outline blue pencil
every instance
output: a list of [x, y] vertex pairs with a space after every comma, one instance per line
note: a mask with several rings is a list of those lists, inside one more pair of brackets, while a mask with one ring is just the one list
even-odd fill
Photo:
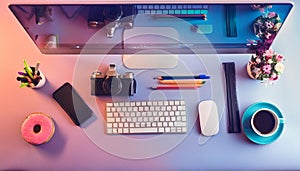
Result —
[[168, 80], [183, 79], [210, 79], [210, 76], [208, 76], [204, 74], [202, 74], [198, 75], [184, 76], [160, 76], [153, 79], [164, 80]]

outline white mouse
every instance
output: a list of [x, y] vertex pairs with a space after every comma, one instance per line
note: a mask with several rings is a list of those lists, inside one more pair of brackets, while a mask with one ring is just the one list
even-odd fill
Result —
[[199, 116], [201, 132], [204, 136], [211, 136], [216, 135], [219, 131], [219, 120], [218, 111], [216, 103], [212, 100], [207, 100], [205, 101], [201, 101], [198, 106]]

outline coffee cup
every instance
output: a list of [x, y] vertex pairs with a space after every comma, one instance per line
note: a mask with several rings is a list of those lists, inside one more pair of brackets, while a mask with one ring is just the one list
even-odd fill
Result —
[[252, 115], [251, 120], [251, 127], [256, 134], [263, 137], [269, 137], [275, 134], [277, 131], [280, 125], [285, 123], [285, 119], [283, 118], [279, 118], [277, 114], [272, 110], [265, 108], [263, 108], [258, 110]]

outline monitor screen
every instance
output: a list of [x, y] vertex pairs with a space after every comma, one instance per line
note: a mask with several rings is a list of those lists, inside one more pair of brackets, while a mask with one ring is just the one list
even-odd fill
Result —
[[[194, 3], [172, 3], [152, 4], [147, 2], [142, 4], [66, 4], [13, 4], [8, 6], [38, 48], [44, 54], [125, 54], [148, 53], [159, 53], [161, 49], [172, 54], [176, 54], [203, 53], [253, 53], [253, 50], [262, 44], [268, 48], [272, 43], [283, 26], [292, 7], [291, 3], [257, 4], [246, 4], [216, 3], [212, 4]], [[157, 35], [156, 33], [167, 29], [166, 34]]]

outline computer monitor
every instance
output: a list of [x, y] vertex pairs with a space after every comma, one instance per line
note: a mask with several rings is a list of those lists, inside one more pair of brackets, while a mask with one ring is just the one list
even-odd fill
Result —
[[[252, 53], [255, 48], [261, 44], [269, 48], [284, 24], [293, 6], [291, 3], [274, 3], [270, 4], [262, 3], [217, 3], [213, 1], [209, 3], [199, 2], [166, 2], [162, 3], [147, 1], [139, 3], [127, 2], [129, 3], [105, 2], [101, 2], [91, 4], [12, 4], [9, 7], [29, 36], [43, 54], [125, 54], [126, 62], [128, 57], [134, 61], [144, 56], [151, 56], [152, 62], [166, 57], [167, 61], [175, 61], [170, 64], [162, 64], [170, 66], [176, 65], [177, 54], [189, 54], [198, 53], [202, 54], [219, 53]], [[149, 59], [147, 63], [152, 63]]]

